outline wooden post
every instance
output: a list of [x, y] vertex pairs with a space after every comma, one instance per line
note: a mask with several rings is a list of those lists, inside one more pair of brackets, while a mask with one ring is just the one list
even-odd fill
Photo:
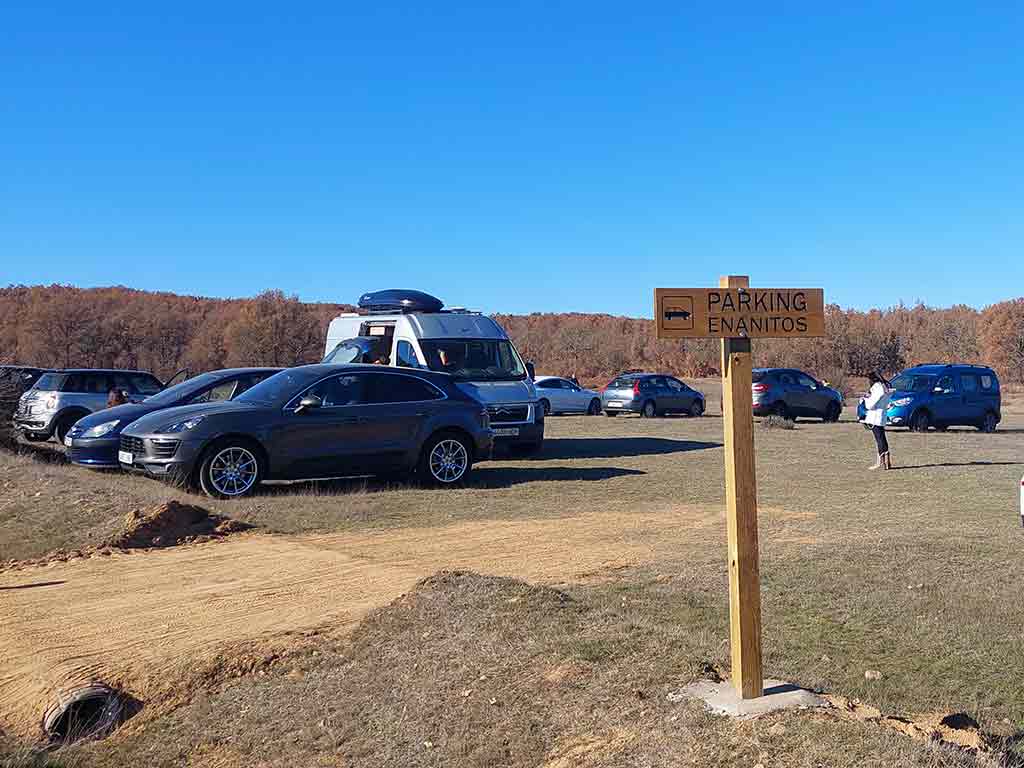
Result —
[[[723, 409], [730, 597], [730, 627], [732, 680], [738, 695], [744, 700], [763, 696], [758, 539], [752, 400], [752, 368], [750, 338], [728, 338], [722, 340]], [[749, 279], [744, 276], [729, 276], [720, 278], [720, 288], [749, 288]]]

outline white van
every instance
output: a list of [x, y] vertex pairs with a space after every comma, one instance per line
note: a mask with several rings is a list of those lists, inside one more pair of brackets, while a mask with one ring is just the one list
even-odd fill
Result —
[[419, 368], [448, 373], [458, 380], [458, 386], [487, 406], [496, 444], [536, 451], [542, 446], [544, 434], [544, 415], [528, 368], [502, 327], [489, 317], [461, 309], [444, 309], [441, 300], [417, 291], [387, 290], [362, 295], [359, 302], [362, 313], [345, 313], [333, 319], [329, 325], [323, 362], [340, 364], [380, 362], [394, 367]]

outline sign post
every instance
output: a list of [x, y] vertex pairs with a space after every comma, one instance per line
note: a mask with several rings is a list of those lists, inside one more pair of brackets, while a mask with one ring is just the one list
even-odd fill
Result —
[[808, 337], [824, 335], [824, 298], [822, 289], [751, 289], [747, 276], [722, 276], [718, 289], [655, 289], [655, 315], [658, 339], [713, 337], [722, 338], [721, 366], [723, 393], [722, 405], [725, 449], [725, 478], [730, 606], [730, 635], [732, 683], [740, 699], [760, 698], [763, 694], [758, 532], [752, 397], [752, 337]]

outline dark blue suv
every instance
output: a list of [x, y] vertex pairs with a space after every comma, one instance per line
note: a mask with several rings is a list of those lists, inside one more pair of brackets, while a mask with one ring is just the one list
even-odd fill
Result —
[[[907, 427], [916, 432], [924, 432], [933, 427], [941, 431], [952, 426], [973, 426], [984, 432], [994, 432], [1001, 419], [1001, 398], [998, 378], [992, 369], [984, 366], [956, 364], [928, 364], [906, 369], [890, 382], [892, 392], [889, 407], [886, 412], [886, 426]], [[862, 400], [858, 410], [858, 418], [864, 418], [864, 406]]]

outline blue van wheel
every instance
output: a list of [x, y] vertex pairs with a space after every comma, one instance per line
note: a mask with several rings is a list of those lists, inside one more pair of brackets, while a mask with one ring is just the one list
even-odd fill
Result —
[[997, 428], [998, 421], [995, 413], [990, 411], [985, 414], [982, 424], [979, 426], [979, 430], [985, 433], [994, 433]]
[[917, 411], [912, 415], [910, 425], [911, 430], [915, 432], [927, 432], [931, 424], [931, 419], [929, 413], [923, 409], [918, 411]]

